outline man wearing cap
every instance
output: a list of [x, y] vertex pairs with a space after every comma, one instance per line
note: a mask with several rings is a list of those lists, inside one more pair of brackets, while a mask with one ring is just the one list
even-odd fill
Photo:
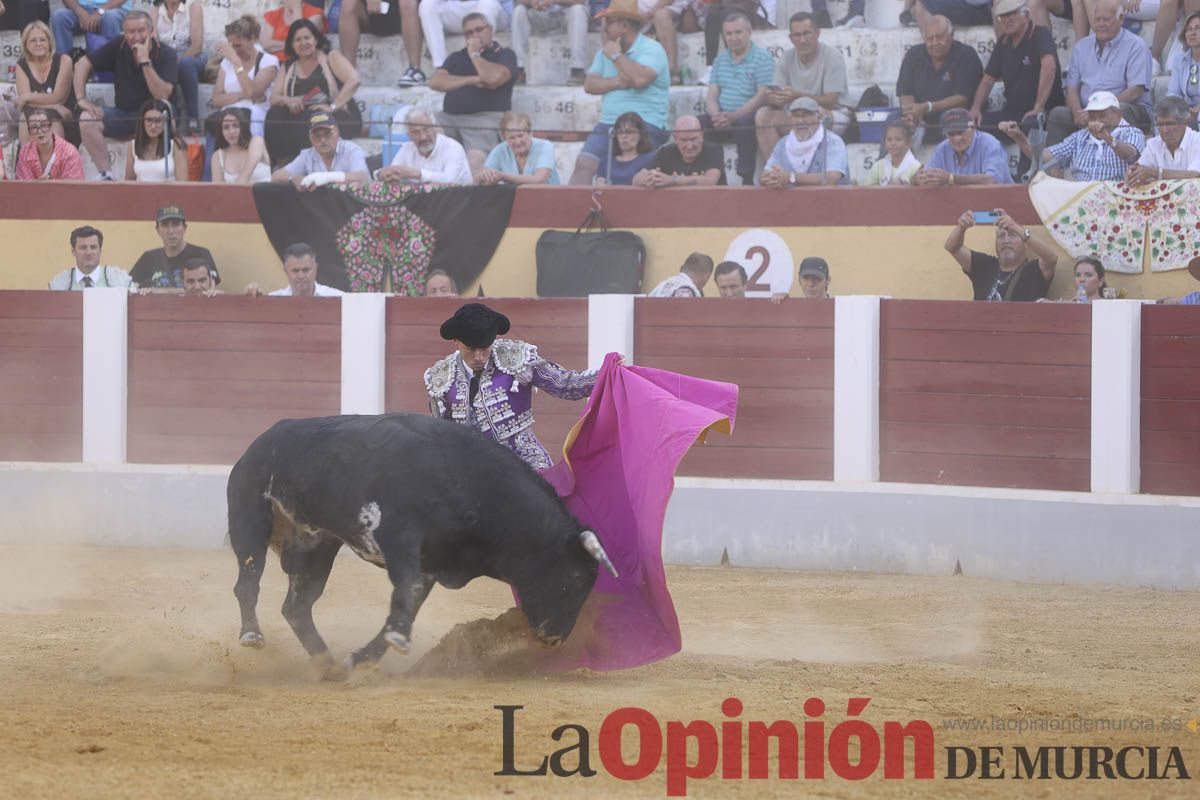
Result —
[[432, 414], [437, 417], [468, 425], [514, 452], [535, 469], [546, 469], [552, 465], [549, 453], [533, 433], [532, 387], [537, 387], [555, 397], [574, 400], [590, 396], [596, 381], [597, 371], [570, 371], [540, 356], [536, 346], [519, 340], [496, 338], [510, 331], [510, 323], [507, 317], [479, 303], [467, 303], [440, 327], [441, 338], [457, 343], [457, 351], [437, 362], [423, 374]]
[[775, 68], [775, 74], [763, 106], [755, 114], [759, 154], [770, 155], [780, 140], [788, 135], [792, 122], [787, 109], [794, 100], [804, 97], [812, 98], [831, 117], [830, 129], [841, 136], [850, 122], [847, 69], [844, 57], [836, 48], [819, 43], [820, 30], [812, 14], [799, 12], [790, 17], [788, 24], [792, 48], [783, 54]]
[[964, 211], [944, 244], [944, 249], [953, 256], [972, 283], [973, 299], [979, 301], [1018, 301], [1033, 302], [1044, 298], [1054, 277], [1057, 260], [1056, 248], [1017, 223], [1002, 209], [994, 209], [999, 216], [995, 224], [995, 256], [971, 250], [965, 246], [965, 232], [976, 224], [973, 211]]
[[724, 154], [721, 146], [712, 142], [706, 142], [703, 129], [698, 118], [690, 114], [677, 118], [674, 134], [674, 142], [661, 147], [647, 166], [634, 175], [631, 185], [650, 188], [665, 188], [675, 186], [704, 186], [727, 185], [724, 169]]
[[778, 142], [767, 161], [760, 177], [760, 186], [782, 190], [799, 186], [849, 184], [849, 171], [846, 145], [838, 135], [822, 126], [823, 110], [813, 98], [802, 97], [792, 101], [789, 108], [792, 120], [792, 132]]
[[1125, 182], [1135, 186], [1144, 185], [1153, 181], [1187, 179], [1200, 177], [1200, 134], [1188, 126], [1192, 112], [1183, 97], [1169, 96], [1159, 101], [1156, 107], [1156, 128], [1159, 134], [1148, 141], [1137, 163], [1130, 167]]
[[[1032, 24], [1027, 0], [994, 0], [993, 9], [1001, 35], [988, 61], [970, 110], [971, 118], [975, 125], [991, 131], [1002, 121], [1017, 121], [1026, 133], [1037, 125], [1037, 115], [1065, 103], [1061, 82], [1061, 73], [1056, 44], [1049, 28]], [[983, 111], [995, 82], [1001, 81], [1004, 88], [1005, 105], [1001, 110]], [[1029, 167], [1028, 158], [1023, 155], [1017, 173], [1024, 174]]]
[[714, 282], [721, 298], [744, 298], [748, 279], [745, 269], [740, 263], [732, 261], [725, 261], [716, 266], [714, 273]]
[[369, 180], [370, 176], [363, 151], [357, 144], [341, 139], [336, 119], [325, 111], [316, 111], [311, 115], [309, 123], [309, 135], [312, 147], [302, 150], [293, 161], [273, 174], [271, 180], [276, 183], [292, 183], [299, 191], [310, 191], [327, 184], [361, 183]]
[[705, 254], [693, 251], [685, 260], [679, 272], [662, 281], [649, 292], [648, 297], [677, 297], [682, 298], [703, 297], [703, 289], [713, 272], [713, 259]]
[[668, 56], [661, 45], [639, 33], [644, 21], [636, 0], [612, 0], [607, 9], [595, 15], [603, 24], [603, 47], [596, 55], [584, 80], [584, 90], [589, 94], [602, 96], [600, 120], [588, 137], [577, 159], [570, 183], [574, 185], [591, 185], [601, 161], [610, 158], [611, 129], [618, 117], [627, 112], [637, 112], [646, 125], [649, 137], [656, 148], [666, 142], [669, 79]]
[[213, 286], [220, 284], [220, 276], [211, 252], [206, 248], [186, 242], [187, 224], [183, 210], [177, 205], [168, 205], [159, 208], [156, 216], [155, 231], [163, 243], [163, 247], [147, 250], [139, 258], [130, 273], [138, 288], [184, 288], [182, 269], [185, 263], [193, 259], [200, 259], [208, 264]]
[[830, 299], [829, 286], [831, 281], [829, 267], [827, 261], [821, 257], [807, 257], [801, 261], [798, 274], [803, 299]]
[[[1123, 179], [1130, 165], [1136, 163], [1146, 144], [1142, 131], [1126, 123], [1122, 116], [1122, 103], [1110, 92], [1103, 91], [1092, 94], [1085, 109], [1088, 120], [1086, 128], [1075, 132], [1057, 144], [1047, 147], [1044, 153], [1043, 169], [1058, 177], [1066, 177], [1064, 172], [1070, 168], [1070, 179], [1078, 181], [1113, 181]], [[1032, 157], [1028, 140], [1014, 122], [1001, 123], [1001, 130], [1013, 139], [1027, 156]]]
[[1047, 145], [1053, 145], [1063, 141], [1074, 131], [1088, 127], [1089, 115], [1083, 104], [1085, 98], [1090, 98], [1098, 92], [1111, 93], [1119, 102], [1124, 120], [1146, 131], [1151, 121], [1151, 89], [1153, 77], [1153, 59], [1149, 48], [1139, 35], [1122, 28], [1124, 13], [1119, 0], [1098, 0], [1091, 16], [1092, 33], [1076, 42], [1073, 48], [1065, 82], [1066, 105], [1050, 112], [1047, 127]]
[[901, 112], [918, 130], [913, 146], [921, 142], [932, 143], [941, 140], [941, 132], [935, 127], [940, 115], [952, 108], [966, 108], [971, 104], [982, 76], [982, 65], [975, 49], [955, 40], [953, 24], [945, 16], [933, 15], [923, 29], [923, 44], [911, 48], [905, 53], [897, 81], [896, 95], [899, 99]]
[[925, 186], [1006, 184], [1014, 183], [1009, 168], [1007, 153], [997, 138], [986, 132], [976, 130], [968, 111], [963, 108], [954, 108], [943, 113], [939, 124], [947, 139], [938, 144], [928, 162], [914, 175], [914, 184]]

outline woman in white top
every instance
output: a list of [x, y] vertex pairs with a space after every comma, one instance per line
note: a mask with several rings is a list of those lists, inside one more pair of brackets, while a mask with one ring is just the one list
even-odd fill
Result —
[[271, 175], [264, 141], [261, 136], [252, 136], [250, 132], [250, 114], [245, 108], [231, 107], [220, 111], [220, 126], [221, 136], [211, 162], [212, 182], [248, 185], [254, 183], [270, 181]]
[[164, 133], [169, 120], [170, 105], [160, 100], [148, 100], [140, 109], [141, 122], [137, 127], [134, 139], [127, 144], [125, 180], [143, 182], [168, 182], [188, 180], [187, 147], [174, 130], [169, 138]]
[[253, 15], [245, 15], [227, 24], [224, 30], [227, 41], [218, 42], [213, 49], [222, 57], [219, 73], [214, 85], [212, 103], [219, 108], [238, 107], [247, 109], [250, 115], [251, 135], [262, 136], [264, 120], [269, 107], [272, 86], [279, 68], [279, 59], [256, 46], [261, 29], [258, 21]]
[[204, 38], [203, 27], [203, 6], [199, 0], [189, 3], [184, 0], [154, 0], [150, 13], [158, 41], [175, 51], [178, 61], [178, 83], [184, 98], [188, 130], [198, 133], [200, 116], [198, 98], [199, 81], [207, 62], [202, 52]]

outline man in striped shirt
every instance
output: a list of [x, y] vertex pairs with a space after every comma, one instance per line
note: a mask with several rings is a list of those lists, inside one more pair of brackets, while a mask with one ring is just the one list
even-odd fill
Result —
[[735, 12], [727, 15], [721, 27], [726, 49], [719, 54], [713, 64], [706, 100], [706, 113], [700, 118], [704, 128], [712, 131], [712, 138], [719, 142], [732, 141], [737, 145], [737, 170], [743, 185], [752, 186], [757, 160], [757, 144], [755, 117], [757, 110], [765, 104], [769, 88], [773, 81], [775, 70], [774, 61], [768, 52], [751, 41], [751, 21], [744, 13]]

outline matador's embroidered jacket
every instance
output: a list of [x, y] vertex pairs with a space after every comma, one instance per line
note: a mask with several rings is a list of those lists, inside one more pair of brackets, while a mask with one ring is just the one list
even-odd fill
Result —
[[518, 340], [497, 338], [494, 343], [489, 359], [481, 371], [478, 388], [474, 401], [470, 402], [470, 383], [474, 373], [466, 366], [457, 352], [440, 360], [423, 373], [432, 415], [471, 426], [509, 448], [537, 470], [551, 467], [551, 457], [533, 433], [532, 392], [534, 386], [556, 397], [575, 400], [590, 396], [596, 381], [598, 371], [570, 371], [540, 356], [534, 345]]

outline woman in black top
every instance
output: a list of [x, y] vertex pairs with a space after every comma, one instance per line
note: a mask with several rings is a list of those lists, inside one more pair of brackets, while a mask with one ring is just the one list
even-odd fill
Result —
[[[21, 36], [22, 57], [18, 60], [15, 75], [18, 108], [23, 111], [26, 106], [53, 109], [61, 120], [68, 123], [65, 131], [63, 122], [53, 122], [54, 133], [78, 146], [80, 142], [77, 123], [72, 110], [76, 104], [73, 82], [73, 63], [68, 54], [55, 53], [53, 36], [48, 24], [36, 20], [26, 27]], [[28, 133], [23, 118], [20, 129], [21, 144], [28, 142]]]
[[358, 138], [362, 131], [361, 113], [353, 99], [354, 94], [361, 82], [357, 70], [340, 52], [333, 50], [329, 41], [311, 21], [302, 18], [292, 23], [284, 49], [288, 58], [287, 67], [277, 74], [271, 94], [271, 107], [266, 117], [264, 134], [269, 155], [275, 167], [286, 165], [302, 150], [309, 146], [308, 119], [314, 111], [326, 111], [336, 118], [342, 139]]

